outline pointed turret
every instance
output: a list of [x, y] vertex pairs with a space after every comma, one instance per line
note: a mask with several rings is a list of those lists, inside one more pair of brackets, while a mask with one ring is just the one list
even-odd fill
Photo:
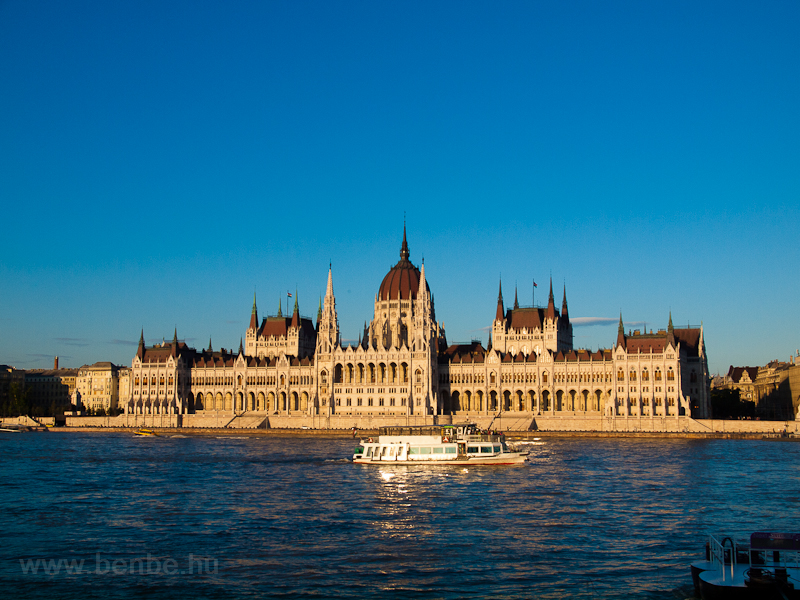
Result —
[[177, 333], [177, 329], [175, 326], [174, 333], [174, 334], [172, 342], [173, 346], [177, 346], [178, 342]]
[[569, 321], [568, 312], [568, 307], [566, 293], [566, 287], [564, 283], [563, 296], [561, 313], [561, 317], [564, 318], [567, 322]]
[[299, 327], [300, 323], [300, 320], [298, 304], [298, 295], [296, 290], [294, 299], [295, 299], [293, 312], [292, 319], [291, 323], [292, 327]]
[[401, 247], [400, 255], [401, 259], [407, 261], [410, 254], [406, 236], [406, 226], [404, 221], [403, 239]]
[[669, 314], [669, 319], [667, 333], [667, 343], [674, 346], [675, 344], [674, 328], [671, 314], [671, 310]]
[[243, 343], [242, 344], [242, 339], [240, 336], [240, 347], [239, 345], [238, 355], [241, 356], [244, 354]]
[[319, 323], [322, 317], [322, 298], [320, 295], [319, 301], [317, 317], [317, 328], [319, 325]]
[[278, 317], [282, 317], [282, 301], [279, 297], [279, 306], [277, 315]]
[[142, 328], [136, 356], [141, 360], [144, 356], [144, 350], [145, 350], [143, 334], [143, 328]]
[[516, 284], [515, 287], [515, 294], [514, 305], [514, 309], [518, 309], [519, 308], [518, 297], [518, 292]]
[[552, 276], [550, 279], [550, 288], [549, 292], [548, 305], [546, 311], [545, 317], [548, 319], [555, 320], [556, 316], [552, 283]]
[[502, 321], [504, 318], [504, 306], [502, 292], [502, 281], [500, 280], [496, 314], [495, 321]]
[[624, 328], [621, 311], [620, 310], [620, 315], [618, 329], [617, 346], [622, 346], [623, 348], [626, 346], [625, 339]]
[[491, 332], [489, 332], [489, 336], [487, 348], [487, 351], [491, 351], [492, 349], [492, 336]]
[[258, 318], [256, 302], [256, 295], [254, 291], [254, 298], [249, 327], [249, 329], [255, 330], [258, 326]]
[[210, 336], [208, 347], [208, 352], [211, 353], [213, 352], [211, 338]]
[[326, 292], [326, 298], [328, 297], [332, 297], [333, 295], [332, 272], [332, 266], [333, 265], [329, 264], [329, 272], [327, 281]]

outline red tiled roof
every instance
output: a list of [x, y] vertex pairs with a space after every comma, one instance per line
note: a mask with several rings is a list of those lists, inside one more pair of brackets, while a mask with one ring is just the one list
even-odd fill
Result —
[[519, 330], [526, 328], [530, 331], [537, 328], [541, 330], [543, 326], [544, 318], [544, 309], [538, 308], [518, 308], [507, 311], [507, 319], [510, 328]]

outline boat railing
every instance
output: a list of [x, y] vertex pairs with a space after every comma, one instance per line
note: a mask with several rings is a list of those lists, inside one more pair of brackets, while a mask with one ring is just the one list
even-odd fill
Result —
[[503, 440], [503, 436], [490, 434], [471, 434], [469, 435], [464, 435], [463, 438], [465, 441], [472, 442], [499, 442]]
[[711, 563], [719, 566], [722, 574], [722, 580], [725, 581], [727, 577], [733, 578], [737, 561], [737, 555], [736, 544], [731, 538], [725, 537], [720, 543], [713, 535], [709, 535], [708, 543], [709, 556], [708, 558]]

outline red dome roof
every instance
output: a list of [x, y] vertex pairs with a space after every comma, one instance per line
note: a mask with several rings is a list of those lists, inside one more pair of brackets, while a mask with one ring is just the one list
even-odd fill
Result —
[[[400, 253], [401, 259], [395, 266], [393, 266], [384, 278], [379, 289], [378, 299], [383, 301], [390, 300], [396, 300], [399, 295], [402, 300], [415, 299], [419, 289], [420, 273], [419, 269], [408, 260], [409, 253], [404, 226], [404, 235]], [[426, 288], [429, 288], [426, 281]]]

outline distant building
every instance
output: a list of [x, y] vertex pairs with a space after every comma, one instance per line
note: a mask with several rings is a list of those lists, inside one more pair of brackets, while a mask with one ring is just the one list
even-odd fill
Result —
[[791, 420], [800, 418], [800, 355], [789, 358], [789, 362], [773, 361], [764, 366], [756, 367], [740, 367], [730, 366], [728, 373], [723, 377], [714, 379], [713, 388], [739, 390], [741, 400], [754, 402], [756, 406], [756, 414], [762, 418], [773, 420]]
[[715, 381], [714, 388], [724, 389], [739, 390], [741, 401], [757, 402], [757, 396], [755, 388], [755, 382], [758, 376], [759, 367], [735, 367], [731, 365], [727, 374], [719, 381]]
[[20, 388], [24, 387], [25, 377], [24, 371], [16, 369], [14, 367], [6, 365], [0, 365], [0, 410], [8, 406], [11, 400], [10, 392], [12, 384], [16, 383]]
[[424, 264], [419, 268], [412, 263], [404, 229], [399, 261], [384, 277], [374, 298], [374, 314], [354, 345], [341, 343], [332, 274], [329, 268], [325, 297], [319, 304], [316, 321], [300, 316], [296, 294], [291, 318], [279, 314], [259, 320], [254, 298], [249, 327], [237, 352], [209, 348], [198, 351], [178, 341], [176, 330], [172, 342], [146, 347], [142, 331], [131, 369], [131, 395], [124, 408], [129, 414], [226, 413], [233, 415], [251, 411], [275, 414], [367, 416], [450, 415], [465, 417], [496, 414], [501, 411], [526, 415], [603, 415], [611, 417], [710, 417], [709, 382], [703, 327], [674, 328], [670, 314], [667, 327], [655, 333], [638, 330], [625, 334], [621, 315], [616, 342], [611, 348], [594, 351], [574, 349], [565, 290], [560, 311], [556, 310], [551, 281], [547, 307], [520, 307], [515, 295], [514, 307], [506, 310], [501, 288], [487, 348], [479, 342], [448, 345], [443, 324], [438, 322]]
[[118, 377], [119, 367], [110, 362], [98, 362], [90, 366], [84, 365], [78, 371], [76, 386], [76, 394], [75, 403], [79, 409], [90, 409], [96, 411], [102, 408], [107, 412], [112, 409], [117, 407], [119, 394], [119, 382]]
[[52, 407], [56, 412], [69, 408], [76, 387], [77, 369], [54, 369], [50, 370], [38, 369], [25, 370], [25, 385], [30, 391], [29, 401], [33, 405], [41, 407], [48, 413]]

